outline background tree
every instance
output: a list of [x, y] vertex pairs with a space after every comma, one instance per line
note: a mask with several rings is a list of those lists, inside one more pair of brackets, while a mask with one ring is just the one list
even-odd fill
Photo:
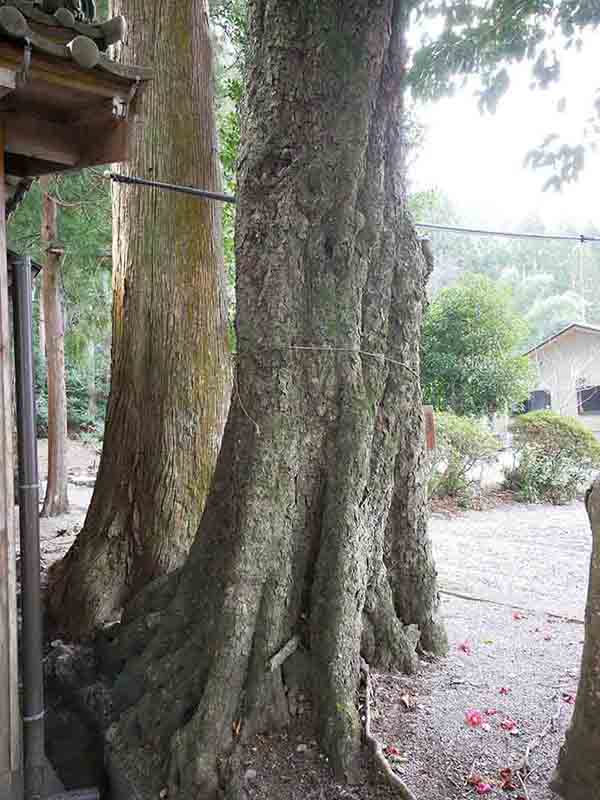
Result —
[[510, 403], [526, 398], [531, 377], [531, 370], [527, 359], [519, 354], [517, 348], [523, 341], [526, 329], [524, 324], [513, 309], [510, 293], [484, 276], [466, 275], [453, 287], [442, 290], [431, 304], [424, 320], [422, 350], [422, 367], [425, 398], [438, 410], [473, 415], [490, 414], [503, 409]]
[[592, 548], [589, 583], [585, 619], [585, 637], [580, 678], [573, 718], [559, 757], [559, 761], [552, 788], [568, 800], [588, 800], [597, 794], [600, 783], [600, 671], [598, 667], [600, 660], [600, 484], [597, 479], [586, 497], [586, 506], [592, 530]]
[[[600, 268], [600, 248], [596, 245], [547, 239], [525, 239], [469, 235], [432, 230], [427, 232], [435, 258], [435, 266], [429, 284], [430, 295], [434, 298], [441, 289], [454, 285], [466, 272], [484, 275], [510, 289], [515, 309], [527, 324], [528, 330], [523, 345], [533, 346], [572, 322], [600, 325], [600, 286], [595, 278]], [[464, 218], [442, 192], [431, 191], [415, 193], [411, 198], [411, 208], [417, 220], [446, 225], [471, 226], [481, 224], [478, 220]], [[574, 234], [573, 228], [556, 222], [550, 230], [537, 216], [518, 220], [512, 227], [516, 233], [554, 234]], [[597, 236], [600, 232], [591, 220], [584, 226], [587, 233]]]
[[64, 250], [58, 239], [58, 210], [56, 202], [49, 189], [49, 178], [41, 178], [42, 201], [41, 240], [45, 256], [42, 274], [42, 301], [45, 336], [45, 350], [47, 370], [48, 398], [48, 470], [46, 491], [41, 516], [55, 516], [68, 511], [67, 438], [67, 408], [62, 297], [62, 272], [61, 263]]
[[[122, 715], [111, 740], [152, 793], [169, 777], [169, 797], [214, 798], [227, 775], [218, 771], [240, 737], [289, 721], [285, 689], [311, 693], [318, 716], [318, 736], [340, 776], [352, 775], [361, 738], [356, 701], [361, 653], [371, 664], [414, 670], [420, 630], [411, 618], [399, 619], [384, 559], [386, 526], [396, 476], [402, 473], [405, 441], [408, 464], [418, 463], [422, 450], [418, 347], [427, 269], [406, 209], [402, 173], [404, 140], [402, 124], [407, 6], [399, 0], [326, 0], [317, 4], [255, 0], [249, 3], [248, 77], [238, 184], [237, 247], [237, 381], [214, 480], [194, 545], [181, 573], [150, 587], [128, 609], [114, 650], [128, 661], [116, 682], [116, 701]], [[289, 661], [270, 670], [264, 667], [290, 639], [301, 645]], [[148, 742], [155, 752], [169, 755], [154, 771], [147, 769]], [[144, 613], [161, 610], [150, 633]], [[417, 508], [424, 498], [413, 492], [411, 500]]]
[[[111, 261], [111, 205], [109, 184], [94, 169], [75, 175], [53, 177], [49, 183], [49, 190], [57, 206], [58, 239], [63, 250], [61, 262], [61, 296], [63, 308], [68, 430], [71, 435], [84, 435], [96, 440], [102, 436], [109, 383], [110, 349]], [[40, 261], [44, 258], [40, 227], [42, 208], [42, 194], [39, 183], [34, 183], [20, 206], [10, 219], [9, 234], [11, 245], [16, 251], [29, 253]], [[36, 322], [34, 333], [38, 435], [47, 436], [48, 416], [48, 398], [41, 296], [42, 276], [35, 283], [34, 315]], [[91, 393], [95, 393], [96, 415], [90, 413]], [[94, 371], [92, 375], [90, 352], [94, 351]]]
[[[84, 527], [67, 556], [51, 571], [50, 607], [61, 627], [75, 637], [87, 634], [95, 624], [113, 616], [125, 601], [151, 579], [171, 571], [183, 563], [197, 527], [212, 474], [228, 405], [230, 372], [220, 214], [218, 206], [189, 197], [121, 186], [114, 191], [114, 266], [112, 379], [103, 449], [98, 478]], [[123, 13], [131, 23], [127, 50], [121, 57], [154, 65], [155, 76], [142, 101], [142, 117], [135, 129], [128, 172], [171, 182], [219, 189], [221, 184], [213, 102], [212, 53], [206, 5], [202, 2], [166, 2], [158, 13], [150, 0], [127, 0], [112, 7], [115, 14]]]
[[[466, 76], [475, 76], [480, 86], [479, 103], [482, 110], [493, 111], [510, 86], [509, 63], [531, 60], [533, 87], [545, 88], [561, 78], [561, 50], [585, 46], [587, 32], [595, 31], [600, 23], [600, 10], [596, 0], [552, 0], [542, 3], [537, 0], [497, 0], [484, 4], [471, 2], [455, 3], [427, 0], [416, 5], [417, 17], [439, 17], [441, 22], [438, 36], [423, 35], [423, 47], [417, 49], [409, 78], [413, 90], [421, 97], [434, 99], [450, 92]], [[533, 166], [545, 168], [551, 173], [546, 185], [559, 189], [564, 182], [575, 180], [584, 167], [586, 150], [596, 145], [600, 131], [600, 109], [595, 102], [588, 119], [582, 122], [582, 139], [574, 143], [562, 141], [558, 135], [550, 133], [537, 149], [531, 152], [528, 159]], [[568, 110], [568, 97], [559, 100], [558, 110]], [[593, 45], [593, 36], [586, 40]]]

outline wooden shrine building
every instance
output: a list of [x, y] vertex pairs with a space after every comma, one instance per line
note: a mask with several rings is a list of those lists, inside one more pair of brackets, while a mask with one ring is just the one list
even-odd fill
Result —
[[32, 2], [25, 0], [0, 0], [0, 145], [4, 156], [0, 161], [0, 800], [21, 800], [23, 793], [22, 723], [18, 689], [15, 535], [13, 477], [14, 460], [10, 350], [9, 290], [5, 219], [35, 178], [40, 175], [77, 170], [84, 167], [122, 161], [127, 158], [128, 129], [149, 71], [139, 66], [124, 66], [111, 58], [110, 49], [125, 38], [126, 22], [121, 16], [100, 24], [93, 21], [93, 0], [75, 0]]

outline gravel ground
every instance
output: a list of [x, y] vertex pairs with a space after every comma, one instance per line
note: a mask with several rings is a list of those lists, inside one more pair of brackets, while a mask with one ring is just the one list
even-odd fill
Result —
[[470, 512], [451, 518], [441, 515], [433, 515], [430, 521], [430, 530], [442, 590], [466, 594], [541, 612], [549, 612], [583, 620], [591, 546], [591, 535], [584, 504], [577, 502], [566, 506], [510, 504], [487, 511]]
[[[566, 621], [555, 614], [583, 620], [591, 539], [582, 502], [564, 507], [511, 505], [484, 512], [471, 512], [456, 518], [438, 517], [432, 520], [432, 537], [443, 591], [479, 598], [469, 600], [450, 594], [443, 594], [443, 612], [451, 646], [447, 659], [423, 666], [418, 676], [374, 675], [374, 730], [381, 741], [398, 752], [389, 760], [419, 800], [447, 800], [479, 796], [466, 779], [475, 772], [491, 787], [486, 797], [540, 800], [555, 798], [548, 785], [571, 714], [577, 685], [584, 629], [580, 622]], [[512, 793], [501, 790], [500, 769], [517, 770], [528, 746], [532, 745], [529, 763], [532, 771], [522, 787], [517, 778]], [[467, 726], [464, 715], [471, 709], [481, 712], [483, 725]], [[503, 721], [514, 728], [510, 732], [502, 728]]]
[[[454, 800], [479, 796], [466, 778], [476, 772], [492, 787], [488, 798], [555, 800], [548, 784], [573, 708], [571, 701], [576, 691], [584, 630], [582, 624], [587, 586], [591, 540], [584, 506], [580, 502], [564, 507], [511, 504], [461, 515], [433, 514], [430, 527], [443, 601], [442, 610], [451, 643], [448, 657], [432, 663], [424, 662], [418, 675], [373, 674], [373, 731], [379, 739], [398, 753], [389, 760], [418, 800]], [[352, 787], [336, 785], [307, 730], [291, 730], [281, 735], [259, 739], [247, 754], [246, 796], [258, 800], [373, 800], [388, 797], [388, 791], [361, 784]], [[76, 444], [69, 453], [71, 513], [51, 520], [41, 520], [42, 555], [45, 567], [65, 553], [83, 522], [92, 490], [87, 484], [97, 464], [97, 453]], [[531, 771], [523, 786], [507, 793], [499, 787], [499, 770], [518, 766], [529, 744]], [[472, 728], [465, 723], [465, 713], [472, 708], [481, 712], [483, 725]], [[44, 444], [40, 448], [40, 474], [44, 478]], [[501, 728], [507, 719], [516, 723], [512, 733]]]

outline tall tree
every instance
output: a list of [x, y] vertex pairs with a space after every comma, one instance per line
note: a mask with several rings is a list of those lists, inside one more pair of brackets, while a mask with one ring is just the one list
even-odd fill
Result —
[[[145, 189], [120, 187], [114, 190], [112, 381], [99, 475], [83, 529], [66, 557], [51, 572], [50, 609], [65, 631], [76, 637], [87, 634], [97, 623], [114, 616], [125, 602], [148, 581], [181, 565], [192, 543], [212, 476], [228, 406], [231, 368], [229, 360], [220, 210], [214, 203]], [[184, 184], [220, 189], [220, 172], [213, 103], [212, 54], [206, 2], [171, 0], [158, 6], [150, 0], [114, 0], [113, 13], [123, 13], [130, 23], [128, 47], [121, 57], [154, 65], [154, 78], [141, 101], [142, 113], [134, 128], [128, 173]]]
[[42, 247], [45, 253], [45, 264], [42, 273], [42, 302], [45, 336], [48, 394], [48, 470], [46, 494], [41, 512], [41, 516], [54, 516], [65, 513], [68, 509], [67, 438], [67, 408], [64, 341], [64, 323], [62, 301], [62, 251], [58, 242], [58, 208], [49, 186], [49, 179], [42, 177], [42, 216], [41, 237]]
[[[116, 701], [122, 715], [111, 740], [151, 791], [159, 792], [167, 775], [169, 798], [217, 798], [227, 757], [239, 738], [289, 721], [288, 699], [294, 690], [312, 692], [319, 738], [341, 778], [352, 774], [361, 739], [356, 697], [361, 657], [378, 666], [414, 670], [420, 630], [411, 609], [400, 619], [385, 564], [386, 530], [396, 475], [402, 477], [404, 464], [418, 463], [422, 449], [418, 356], [427, 267], [407, 212], [403, 188], [403, 89], [406, 61], [404, 33], [410, 5], [402, 0], [324, 0], [300, 3], [295, 0], [250, 0], [249, 9], [247, 85], [238, 186], [237, 252], [237, 380], [214, 481], [191, 553], [180, 573], [149, 587], [127, 610], [114, 653], [127, 661], [116, 683]], [[429, 575], [424, 583], [414, 581], [411, 588], [435, 603]], [[147, 770], [149, 751], [169, 755]], [[424, 604], [415, 603], [422, 618], [430, 620]], [[420, 507], [424, 497], [413, 492], [410, 501]], [[397, 546], [398, 575], [405, 566]]]
[[592, 550], [586, 611], [585, 638], [580, 679], [573, 719], [560, 754], [558, 766], [552, 787], [567, 800], [590, 800], [598, 795], [600, 784], [600, 571], [600, 483], [596, 481], [586, 496], [586, 505], [592, 531]]

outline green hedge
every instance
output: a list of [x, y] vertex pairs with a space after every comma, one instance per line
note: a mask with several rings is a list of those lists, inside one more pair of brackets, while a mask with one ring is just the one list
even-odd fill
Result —
[[600, 444], [589, 429], [575, 418], [559, 415], [551, 411], [536, 411], [517, 417], [512, 424], [513, 441], [516, 457], [515, 467], [506, 472], [506, 486], [517, 493], [518, 497], [527, 502], [549, 502], [555, 504], [563, 504], [573, 501], [595, 469], [600, 468]]
[[455, 497], [467, 504], [472, 495], [477, 482], [470, 473], [475, 467], [484, 463], [491, 463], [496, 460], [499, 447], [496, 437], [480, 422], [468, 417], [464, 417], [448, 412], [442, 412], [435, 415], [437, 445], [430, 462], [429, 497]]

